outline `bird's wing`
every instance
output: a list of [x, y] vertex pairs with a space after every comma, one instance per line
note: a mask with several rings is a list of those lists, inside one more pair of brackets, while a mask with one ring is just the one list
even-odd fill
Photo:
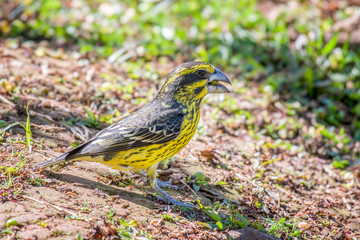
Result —
[[69, 152], [66, 158], [70, 160], [83, 156], [92, 156], [108, 154], [112, 155], [121, 151], [125, 151], [130, 149], [143, 147], [154, 144], [162, 144], [174, 139], [179, 135], [184, 116], [182, 112], [176, 109], [167, 109], [169, 110], [162, 111], [158, 114], [146, 114], [145, 118], [143, 114], [135, 114], [124, 119], [112, 125], [100, 132], [87, 142]]

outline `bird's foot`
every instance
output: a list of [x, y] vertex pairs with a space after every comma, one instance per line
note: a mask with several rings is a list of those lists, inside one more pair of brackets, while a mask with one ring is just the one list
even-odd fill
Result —
[[179, 201], [178, 201], [171, 197], [170, 199], [168, 198], [158, 196], [154, 196], [155, 198], [164, 202], [167, 203], [175, 205], [179, 207], [194, 208], [196, 207], [192, 204], [189, 204], [183, 203]]
[[[157, 179], [156, 178], [157, 184], [158, 186], [162, 188], [168, 188], [174, 190], [181, 190], [181, 187], [176, 186], [171, 184], [171, 182], [170, 181], [164, 182]], [[146, 177], [147, 177], [147, 174], [145, 172], [141, 171], [136, 173], [142, 175]]]
[[168, 203], [175, 205], [179, 207], [194, 208], [196, 207], [192, 204], [189, 204], [183, 203], [174, 199], [173, 197], [168, 194], [158, 186], [155, 186], [155, 188], [156, 192], [160, 195], [162, 195], [162, 197], [158, 196], [156, 196], [156, 198], [165, 202]]
[[175, 190], [181, 190], [181, 187], [176, 186], [171, 184], [171, 182], [170, 181], [164, 182], [157, 179], [157, 183], [159, 187], [163, 188], [167, 188]]

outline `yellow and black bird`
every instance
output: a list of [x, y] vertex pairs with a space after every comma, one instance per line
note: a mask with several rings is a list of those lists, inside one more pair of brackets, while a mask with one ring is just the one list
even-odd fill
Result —
[[226, 93], [230, 92], [226, 87], [218, 82], [231, 83], [224, 73], [210, 64], [203, 62], [187, 62], [179, 66], [168, 75], [164, 84], [155, 98], [145, 106], [133, 112], [124, 118], [99, 132], [88, 141], [56, 158], [36, 165], [39, 168], [64, 162], [77, 161], [89, 161], [100, 162], [115, 169], [126, 170], [132, 170], [136, 172], [146, 171], [147, 178], [150, 185], [162, 198], [166, 202], [183, 207], [193, 207], [193, 204], [186, 204], [176, 200], [160, 188], [168, 185], [156, 179], [156, 170], [159, 162], [172, 156], [186, 146], [196, 131], [200, 115], [200, 105], [203, 98], [209, 93]]

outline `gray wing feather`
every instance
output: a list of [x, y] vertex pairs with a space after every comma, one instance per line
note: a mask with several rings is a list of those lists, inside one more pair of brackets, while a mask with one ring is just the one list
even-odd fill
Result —
[[184, 116], [178, 109], [168, 109], [165, 111], [161, 111], [161, 113], [156, 115], [149, 114], [145, 114], [147, 117], [138, 120], [138, 116], [145, 116], [142, 114], [138, 114], [130, 115], [116, 123], [103, 130], [87, 142], [72, 150], [67, 156], [68, 159], [73, 159], [82, 156], [91, 155], [116, 154], [117, 152], [124, 151], [134, 148], [138, 148], [148, 146], [154, 144], [158, 144], [165, 143], [176, 138], [179, 135]]

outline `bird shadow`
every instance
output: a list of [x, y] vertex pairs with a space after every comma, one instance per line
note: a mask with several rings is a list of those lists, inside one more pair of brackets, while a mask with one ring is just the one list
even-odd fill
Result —
[[[150, 209], [156, 209], [158, 204], [152, 201], [144, 195], [131, 191], [108, 185], [98, 182], [85, 178], [69, 174], [58, 173], [52, 172], [47, 172], [48, 175], [60, 181], [68, 183], [75, 184], [80, 187], [93, 190], [98, 189], [102, 190], [106, 194], [109, 196], [117, 196], [121, 199], [143, 206]], [[139, 187], [144, 192], [145, 188]]]
[[[146, 193], [151, 191], [150, 187], [136, 185], [136, 188], [145, 193], [141, 194], [133, 191], [129, 191], [121, 188], [122, 187], [113, 186], [96, 181], [86, 178], [74, 175], [54, 172], [45, 170], [44, 173], [50, 177], [54, 178], [62, 182], [73, 184], [75, 184], [79, 187], [94, 190], [98, 189], [102, 191], [109, 196], [116, 196], [121, 199], [130, 202], [137, 204], [152, 210], [160, 209], [169, 206], [169, 205], [165, 203], [156, 202], [152, 200], [151, 194]], [[197, 196], [193, 196], [193, 201], [197, 197], [199, 197], [201, 202], [206, 205], [211, 205], [215, 201], [222, 201], [227, 199], [225, 196], [224, 192], [229, 194], [232, 193], [223, 188], [221, 189], [211, 185], [206, 189], [202, 188], [198, 193], [197, 191]], [[170, 205], [170, 206], [176, 213], [178, 208], [174, 205]], [[197, 209], [190, 209], [193, 211], [200, 213], [201, 211]], [[176, 190], [166, 189], [166, 191], [177, 192]], [[194, 220], [198, 219], [195, 216]], [[184, 208], [183, 211], [187, 211]], [[187, 170], [182, 170], [185, 172]]]

